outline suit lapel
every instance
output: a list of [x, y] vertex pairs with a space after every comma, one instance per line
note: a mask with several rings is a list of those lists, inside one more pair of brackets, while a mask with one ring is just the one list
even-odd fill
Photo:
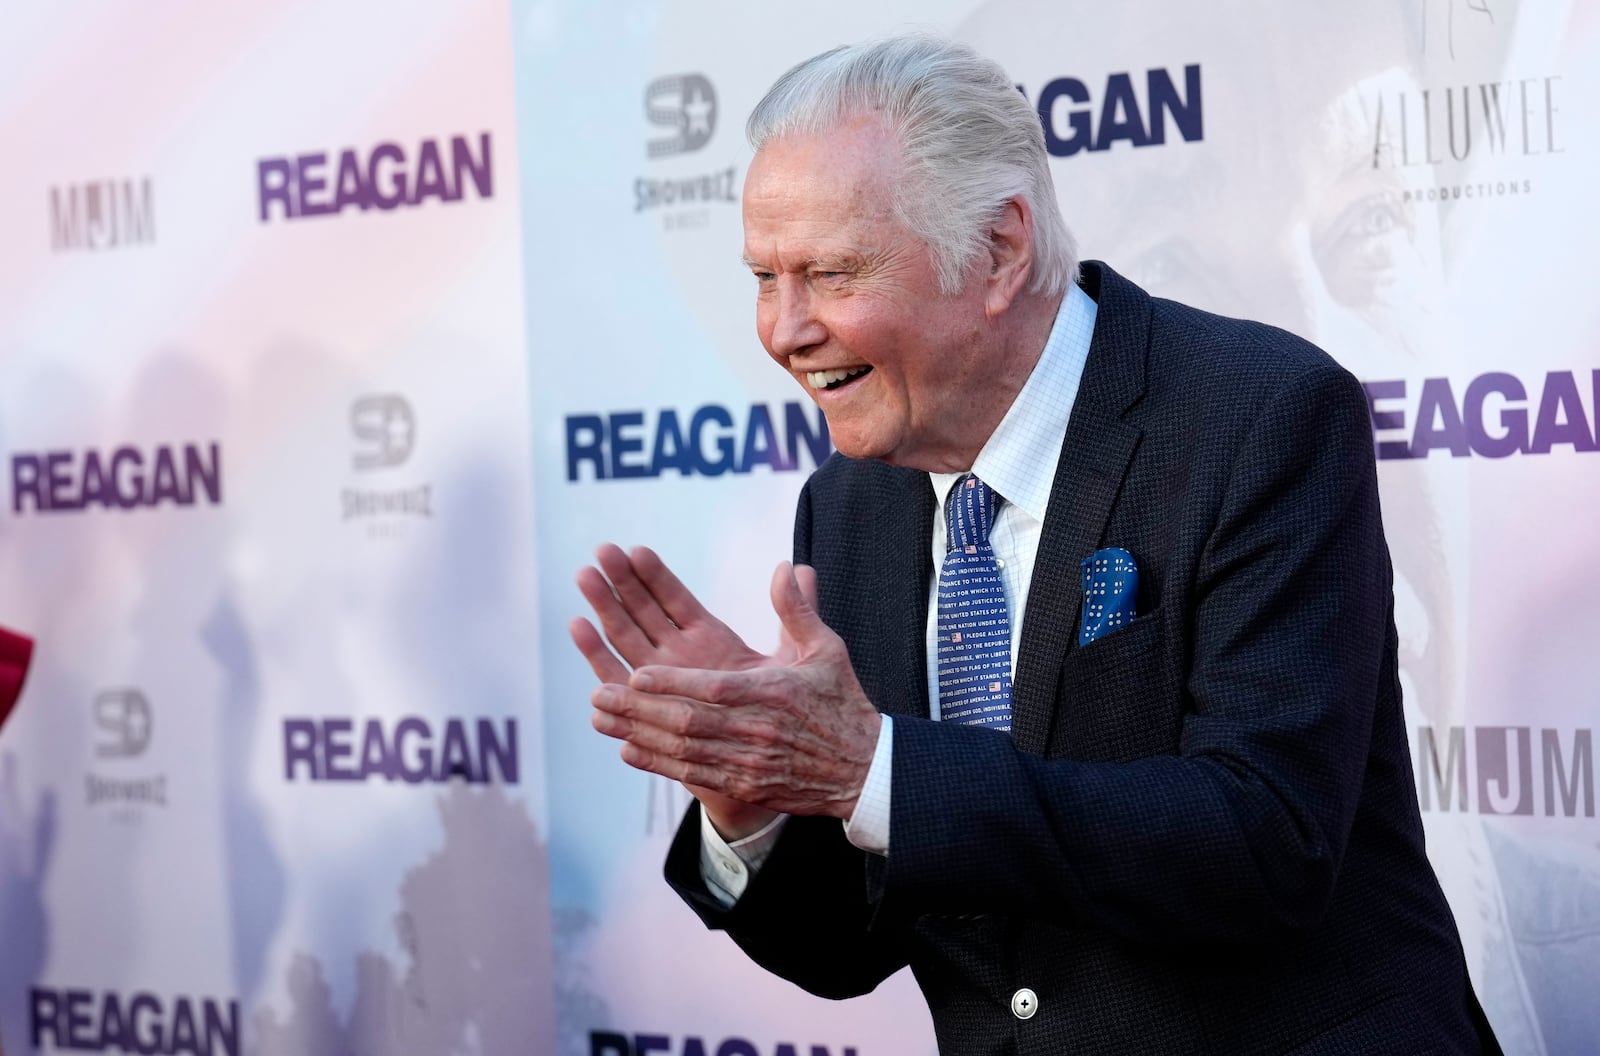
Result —
[[880, 685], [863, 687], [885, 713], [926, 718], [929, 714], [925, 641], [929, 583], [932, 572], [931, 542], [936, 501], [926, 472], [887, 468], [887, 479], [881, 492], [882, 514], [876, 521], [874, 575], [867, 601], [876, 611], [877, 633], [875, 639], [882, 656]]
[[1027, 602], [1013, 690], [1013, 740], [1021, 750], [1042, 755], [1048, 742], [1057, 704], [1056, 689], [1062, 663], [1075, 644], [1081, 598], [1080, 561], [1100, 547], [1105, 528], [1142, 431], [1121, 417], [1143, 392], [1151, 312], [1149, 296], [1101, 264], [1085, 262], [1083, 286], [1098, 302], [1096, 325], [1056, 471]]

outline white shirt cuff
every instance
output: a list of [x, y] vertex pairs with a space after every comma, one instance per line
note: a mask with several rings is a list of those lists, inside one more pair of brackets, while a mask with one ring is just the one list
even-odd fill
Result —
[[850, 818], [844, 823], [846, 836], [850, 843], [864, 851], [884, 856], [888, 855], [890, 831], [890, 800], [892, 769], [892, 721], [888, 715], [883, 715], [878, 739], [871, 764], [856, 806]]
[[770, 854], [789, 815], [780, 814], [758, 831], [730, 843], [724, 839], [702, 810], [700, 863], [702, 878], [713, 897], [725, 908], [729, 908], [742, 896], [749, 882]]

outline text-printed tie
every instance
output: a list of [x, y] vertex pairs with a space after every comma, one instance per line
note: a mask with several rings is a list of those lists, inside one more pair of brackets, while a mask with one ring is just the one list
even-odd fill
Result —
[[939, 577], [937, 629], [940, 709], [942, 719], [1008, 731], [1011, 723], [1011, 681], [1010, 628], [1005, 596], [989, 534], [1001, 499], [979, 479], [971, 475], [961, 478], [952, 489], [946, 503], [947, 551]]

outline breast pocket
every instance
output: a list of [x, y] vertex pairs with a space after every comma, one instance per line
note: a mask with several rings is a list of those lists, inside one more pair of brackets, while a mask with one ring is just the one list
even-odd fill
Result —
[[1182, 681], [1177, 672], [1178, 662], [1168, 645], [1165, 611], [1158, 609], [1087, 645], [1075, 649], [1064, 661], [1058, 686], [1058, 712], [1049, 749], [1050, 754], [1096, 761], [1122, 761], [1178, 751], [1183, 706]]

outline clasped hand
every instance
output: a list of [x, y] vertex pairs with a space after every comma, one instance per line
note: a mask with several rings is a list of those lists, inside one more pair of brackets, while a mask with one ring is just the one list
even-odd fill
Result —
[[576, 579], [602, 630], [580, 617], [571, 622], [569, 632], [602, 684], [592, 694], [594, 728], [623, 742], [621, 756], [629, 765], [683, 782], [724, 837], [735, 840], [762, 827], [778, 813], [850, 817], [871, 762], [881, 721], [854, 674], [845, 644], [817, 615], [814, 570], [780, 563], [771, 582], [771, 601], [781, 625], [779, 650], [767, 656], [750, 647], [700, 603], [653, 551], [640, 546], [627, 553], [608, 543], [597, 550], [598, 567], [584, 567]]

